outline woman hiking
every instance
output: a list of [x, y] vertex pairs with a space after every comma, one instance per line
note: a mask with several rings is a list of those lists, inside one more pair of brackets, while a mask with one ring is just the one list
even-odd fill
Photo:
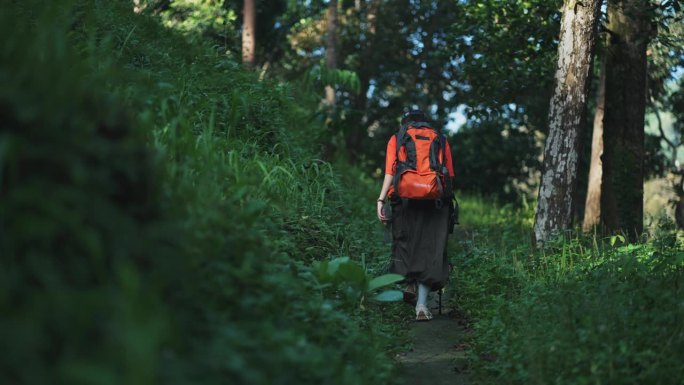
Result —
[[[389, 268], [390, 272], [403, 275], [407, 285], [404, 291], [404, 300], [408, 302], [415, 301], [416, 321], [429, 321], [433, 317], [427, 306], [427, 297], [429, 292], [439, 290], [445, 286], [449, 272], [449, 266], [446, 249], [451, 210], [453, 167], [450, 147], [445, 137], [429, 125], [427, 116], [421, 110], [411, 110], [403, 115], [399, 132], [391, 137], [387, 145], [384, 180], [377, 203], [377, 218], [384, 223], [391, 222], [392, 232], [392, 255]], [[387, 204], [391, 205], [391, 216], [388, 209]]]

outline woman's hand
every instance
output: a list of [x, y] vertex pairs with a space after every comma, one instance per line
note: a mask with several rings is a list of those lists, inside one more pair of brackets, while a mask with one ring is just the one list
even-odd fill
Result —
[[381, 200], [378, 200], [377, 203], [377, 216], [380, 221], [384, 223], [385, 222], [388, 220], [386, 216], [384, 214], [384, 210], [383, 210], [385, 202]]
[[393, 175], [385, 174], [383, 181], [383, 185], [377, 200], [377, 216], [380, 221], [384, 223], [389, 221], [391, 219], [385, 215], [383, 209], [385, 204], [385, 200], [388, 196], [388, 192], [391, 186], [393, 179]]

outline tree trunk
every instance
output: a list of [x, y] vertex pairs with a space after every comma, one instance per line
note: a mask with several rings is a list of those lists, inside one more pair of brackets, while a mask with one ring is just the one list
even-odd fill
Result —
[[245, 65], [249, 67], [253, 67], [255, 60], [255, 53], [256, 41], [255, 34], [256, 22], [255, 5], [254, 0], [244, 0], [243, 13], [242, 45], [242, 60]]
[[603, 124], [605, 104], [606, 59], [605, 54], [601, 60], [599, 87], [597, 98], [597, 102], [593, 125], [591, 159], [583, 223], [583, 231], [588, 232], [600, 223], [600, 209], [602, 169], [603, 137]]
[[[337, 29], [337, 0], [330, 0], [328, 8], [328, 13], [327, 17], [328, 21], [326, 45], [326, 66], [328, 70], [333, 70], [337, 69], [337, 41], [336, 37]], [[331, 85], [326, 85], [325, 89], [326, 103], [329, 107], [334, 108], [336, 101], [335, 88]]]
[[362, 153], [363, 138], [367, 136], [367, 125], [373, 123], [368, 121], [366, 113], [368, 100], [367, 93], [370, 86], [370, 81], [373, 75], [373, 70], [368, 67], [369, 63], [374, 61], [370, 59], [373, 54], [373, 48], [376, 30], [376, 16], [381, 4], [381, 0], [372, 0], [365, 4], [366, 12], [366, 26], [363, 39], [360, 37], [361, 54], [360, 54], [357, 74], [359, 78], [360, 86], [360, 91], [354, 100], [354, 107], [352, 113], [355, 117], [349, 126], [345, 140], [349, 159], [351, 163], [357, 163]]
[[572, 206], [577, 172], [579, 139], [586, 115], [586, 104], [593, 51], [596, 39], [600, 0], [587, 0], [583, 2], [564, 0], [558, 51], [558, 62], [555, 77], [556, 86], [550, 103], [549, 120], [549, 132], [545, 147], [543, 173], [539, 193], [538, 204], [535, 216], [534, 233], [536, 242], [541, 245], [559, 232], [570, 227], [572, 223]]
[[650, 34], [649, 11], [649, 2], [645, 0], [624, 0], [608, 2], [608, 28], [610, 36], [607, 52], [606, 101], [605, 105], [603, 170], [601, 206], [601, 220], [607, 231], [625, 233], [631, 241], [637, 240], [643, 231], [643, 203], [644, 119], [646, 99], [646, 82], [647, 70], [646, 51]]

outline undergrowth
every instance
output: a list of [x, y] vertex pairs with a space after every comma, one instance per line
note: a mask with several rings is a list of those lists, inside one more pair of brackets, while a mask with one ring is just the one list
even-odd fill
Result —
[[533, 211], [529, 208], [501, 207], [482, 198], [463, 198], [461, 202], [462, 214], [462, 243], [456, 257], [456, 304], [472, 323], [470, 359], [475, 379], [481, 383], [514, 384], [680, 384], [684, 374], [684, 325], [684, 292], [682, 285], [684, 253], [675, 233], [668, 229], [657, 229], [648, 241], [641, 244], [624, 244], [621, 237], [601, 238], [579, 235], [553, 243], [543, 250], [534, 249], [530, 239]]
[[[209, 47], [164, 28], [150, 16], [133, 14], [130, 2], [91, 1], [14, 2], [1, 14], [2, 52], [0, 106], [3, 128], [0, 137], [0, 281], [2, 286], [0, 332], [4, 347], [0, 367], [1, 383], [109, 384], [192, 383], [273, 384], [383, 384], [392, 381], [392, 363], [386, 351], [394, 347], [396, 307], [371, 300], [381, 282], [370, 279], [384, 273], [388, 248], [362, 194], [371, 202], [375, 183], [354, 171], [341, 172], [317, 158], [324, 130], [310, 113], [309, 100], [293, 100], [291, 86], [261, 79]], [[352, 271], [357, 285], [346, 285], [333, 275]], [[335, 269], [319, 264], [340, 256]]]

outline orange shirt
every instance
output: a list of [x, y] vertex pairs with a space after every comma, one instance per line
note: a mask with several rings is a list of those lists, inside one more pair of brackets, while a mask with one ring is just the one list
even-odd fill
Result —
[[[385, 173], [390, 175], [394, 175], [395, 168], [396, 152], [396, 135], [392, 135], [388, 142], [387, 146], [386, 155], [386, 164]], [[455, 176], [453, 167], [452, 156], [449, 143], [446, 140], [446, 163], [449, 173], [452, 178]]]

